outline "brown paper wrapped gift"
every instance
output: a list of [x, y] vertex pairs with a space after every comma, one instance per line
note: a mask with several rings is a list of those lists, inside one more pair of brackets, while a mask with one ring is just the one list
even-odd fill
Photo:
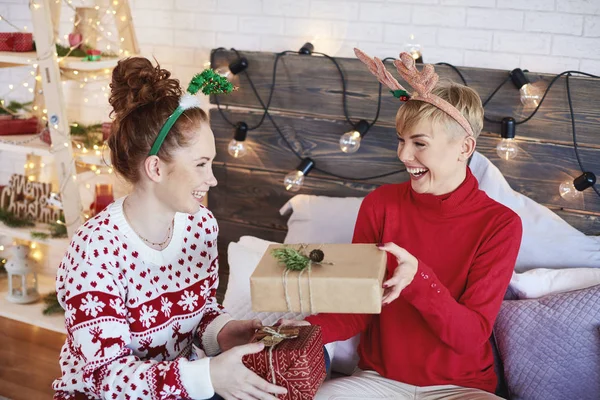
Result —
[[[270, 245], [260, 261], [250, 279], [252, 307], [253, 311], [262, 312], [283, 312], [287, 311], [313, 313], [325, 312], [346, 313], [365, 313], [376, 314], [381, 312], [382, 285], [386, 270], [387, 255], [373, 244], [323, 244], [291, 245]], [[286, 246], [297, 250], [304, 245], [307, 256], [312, 249], [321, 249], [325, 255], [322, 264], [312, 263], [309, 271], [291, 271], [285, 276], [286, 267], [271, 254], [272, 250]]]

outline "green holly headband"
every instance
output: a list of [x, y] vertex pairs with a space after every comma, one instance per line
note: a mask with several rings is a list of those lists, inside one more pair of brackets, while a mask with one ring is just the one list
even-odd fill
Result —
[[226, 94], [231, 93], [234, 89], [233, 85], [225, 78], [221, 76], [211, 69], [206, 69], [192, 78], [185, 94], [181, 98], [178, 106], [172, 114], [168, 118], [163, 126], [154, 142], [148, 156], [157, 155], [168, 133], [184, 111], [193, 108], [200, 108], [200, 100], [195, 96], [200, 90], [204, 95], [219, 94]]

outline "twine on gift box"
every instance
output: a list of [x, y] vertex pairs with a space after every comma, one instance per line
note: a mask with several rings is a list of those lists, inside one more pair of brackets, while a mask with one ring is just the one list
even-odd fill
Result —
[[283, 326], [279, 326], [277, 330], [275, 330], [269, 327], [262, 327], [261, 330], [271, 336], [272, 340], [272, 344], [269, 347], [268, 357], [269, 359], [269, 366], [271, 373], [271, 382], [276, 385], [275, 369], [273, 363], [273, 350], [282, 340], [294, 338], [297, 336], [285, 334], [280, 332]]
[[323, 264], [334, 265], [330, 262], [323, 262], [324, 254], [320, 249], [313, 250], [308, 257], [304, 253], [308, 245], [306, 244], [301, 244], [299, 249], [295, 250], [287, 247], [272, 250], [272, 255], [287, 266], [282, 274], [282, 278], [284, 291], [284, 295], [288, 312], [292, 312], [292, 308], [287, 286], [288, 276], [289, 272], [293, 270], [300, 271], [298, 277], [298, 288], [300, 307], [300, 311], [303, 315], [304, 311], [303, 306], [304, 300], [302, 292], [301, 277], [306, 269], [308, 272], [308, 281], [309, 301], [310, 315], [315, 313], [312, 290], [311, 269], [312, 264]]

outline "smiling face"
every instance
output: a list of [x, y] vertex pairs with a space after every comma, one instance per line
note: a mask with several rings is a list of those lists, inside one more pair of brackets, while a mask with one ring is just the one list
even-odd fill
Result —
[[199, 209], [202, 202], [210, 188], [217, 185], [217, 181], [212, 172], [212, 163], [216, 154], [214, 135], [207, 122], [202, 122], [194, 131], [189, 133], [191, 139], [187, 146], [177, 148], [172, 151], [172, 161], [165, 165], [166, 173], [155, 188], [155, 194], [162, 203], [168, 205], [173, 211], [191, 214], [195, 214]]
[[447, 131], [442, 127], [428, 119], [423, 119], [411, 127], [398, 133], [399, 142], [397, 151], [399, 159], [404, 163], [409, 173], [412, 187], [417, 193], [439, 195], [447, 194], [455, 190], [464, 180], [466, 176], [466, 163], [474, 148], [474, 139], [464, 136], [456, 138], [453, 133]]

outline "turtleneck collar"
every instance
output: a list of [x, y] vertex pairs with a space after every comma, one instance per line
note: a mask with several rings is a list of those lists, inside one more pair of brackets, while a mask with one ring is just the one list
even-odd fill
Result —
[[472, 173], [469, 167], [467, 167], [466, 176], [465, 180], [455, 190], [450, 193], [442, 195], [424, 194], [417, 193], [409, 183], [409, 190], [411, 198], [414, 204], [421, 208], [427, 209], [441, 216], [447, 216], [459, 213], [463, 210], [462, 206], [468, 201], [470, 196], [478, 191], [478, 184], [477, 180]]

